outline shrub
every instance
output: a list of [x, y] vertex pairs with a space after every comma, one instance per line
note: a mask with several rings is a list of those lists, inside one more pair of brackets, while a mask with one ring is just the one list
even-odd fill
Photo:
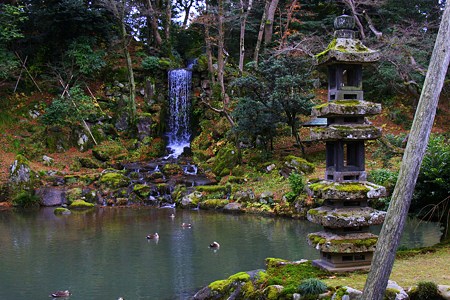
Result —
[[142, 66], [144, 70], [147, 70], [153, 73], [158, 71], [160, 66], [159, 63], [159, 58], [154, 56], [146, 56], [142, 61]]
[[369, 172], [368, 180], [372, 182], [385, 187], [389, 196], [378, 199], [376, 207], [380, 209], [387, 210], [390, 202], [390, 195], [394, 188], [398, 178], [398, 173], [387, 169], [376, 169]]
[[298, 288], [299, 292], [303, 295], [318, 295], [323, 293], [327, 291], [327, 286], [325, 283], [318, 279], [314, 278], [309, 278], [304, 280], [300, 283], [300, 284]]
[[413, 300], [438, 300], [442, 299], [439, 294], [437, 285], [433, 282], [419, 282], [417, 287], [412, 290], [409, 295], [410, 299]]
[[81, 88], [77, 87], [72, 87], [69, 92], [69, 96], [62, 96], [57, 98], [52, 101], [51, 105], [46, 108], [43, 116], [42, 117], [42, 122], [47, 125], [68, 125], [81, 122], [81, 119], [94, 119], [100, 112], [98, 107], [89, 96], [85, 95]]
[[12, 200], [13, 205], [24, 208], [34, 207], [39, 206], [40, 198], [33, 193], [29, 191], [21, 191], [15, 195]]
[[429, 143], [421, 167], [411, 205], [411, 210], [417, 210], [429, 204], [436, 204], [450, 196], [450, 148], [449, 139], [442, 135], [431, 135]]
[[291, 173], [288, 179], [290, 186], [292, 190], [296, 195], [300, 194], [304, 191], [305, 185], [305, 180], [303, 176], [301, 174], [292, 172], [294, 173]]

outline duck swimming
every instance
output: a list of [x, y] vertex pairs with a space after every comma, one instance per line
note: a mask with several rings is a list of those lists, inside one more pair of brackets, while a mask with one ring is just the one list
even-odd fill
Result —
[[218, 249], [220, 248], [220, 244], [217, 242], [215, 241], [208, 246], [213, 249]]
[[184, 228], [190, 228], [193, 226], [189, 223], [182, 223], [181, 227], [182, 226]]
[[153, 233], [155, 234], [151, 234], [147, 235], [147, 237], [145, 238], [150, 239], [159, 239], [159, 234], [157, 233]]
[[56, 291], [54, 292], [49, 296], [54, 297], [69, 297], [71, 294], [69, 290], [64, 290], [66, 291]]

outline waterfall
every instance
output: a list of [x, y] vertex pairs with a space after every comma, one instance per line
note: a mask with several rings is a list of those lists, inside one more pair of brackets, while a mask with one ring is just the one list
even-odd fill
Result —
[[172, 153], [168, 157], [172, 156], [176, 158], [183, 153], [183, 149], [190, 146], [190, 103], [191, 81], [192, 73], [190, 69], [175, 69], [168, 72], [169, 84], [169, 107], [168, 130], [167, 134], [168, 140], [168, 147]]

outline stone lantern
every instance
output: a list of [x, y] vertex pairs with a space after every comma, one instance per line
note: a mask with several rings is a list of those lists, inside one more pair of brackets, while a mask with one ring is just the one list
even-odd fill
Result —
[[316, 55], [319, 65], [328, 67], [328, 101], [313, 108], [312, 113], [314, 117], [327, 118], [327, 126], [311, 128], [311, 140], [324, 141], [326, 145], [326, 168], [324, 180], [309, 184], [307, 189], [311, 195], [322, 200], [323, 205], [316, 209], [311, 209], [307, 216], [309, 221], [323, 226], [323, 231], [309, 234], [308, 243], [320, 251], [320, 259], [314, 261], [315, 265], [333, 272], [369, 269], [378, 237], [369, 231], [369, 226], [381, 224], [384, 220], [385, 214], [368, 206], [368, 199], [376, 199], [385, 195], [385, 188], [366, 181], [365, 162], [365, 141], [381, 138], [381, 130], [368, 122], [365, 116], [372, 116], [381, 113], [381, 104], [364, 101], [362, 86], [362, 65], [379, 60], [379, 53], [368, 48], [355, 38], [354, 17], [344, 15], [336, 18], [334, 23], [335, 37], [326, 50]]

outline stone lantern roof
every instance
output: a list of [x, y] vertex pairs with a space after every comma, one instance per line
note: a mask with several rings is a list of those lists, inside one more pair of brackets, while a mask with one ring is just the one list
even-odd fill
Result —
[[379, 52], [371, 49], [364, 45], [360, 40], [355, 38], [354, 26], [355, 22], [353, 16], [344, 15], [336, 17], [334, 24], [335, 31], [334, 36], [335, 37], [324, 51], [316, 55], [317, 63], [319, 65], [329, 64], [338, 62], [345, 63], [369, 63], [377, 61], [380, 59]]

